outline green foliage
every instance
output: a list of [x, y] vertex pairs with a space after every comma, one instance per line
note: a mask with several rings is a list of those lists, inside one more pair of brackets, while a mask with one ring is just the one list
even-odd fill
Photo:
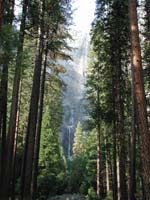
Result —
[[105, 200], [112, 200], [113, 196], [112, 197], [112, 192], [109, 192], [105, 198]]
[[88, 189], [88, 193], [86, 197], [86, 200], [100, 200], [100, 198], [98, 198], [96, 193], [94, 189], [91, 187]]
[[80, 123], [78, 123], [75, 134], [75, 137], [73, 147], [73, 160], [71, 166], [70, 183], [71, 191], [73, 192], [77, 192], [82, 194], [86, 194], [88, 193], [88, 189], [91, 187], [95, 188], [96, 186], [96, 164], [97, 148], [97, 144], [96, 146], [97, 140], [97, 132], [94, 130], [89, 134], [85, 136]]
[[82, 194], [82, 191], [80, 191], [82, 186], [83, 179], [85, 167], [85, 157], [86, 139], [85, 134], [82, 129], [81, 123], [79, 122], [78, 122], [75, 133], [73, 147], [73, 160], [71, 164], [71, 171], [69, 179], [70, 179], [70, 187], [72, 192], [81, 192]]
[[[50, 195], [62, 194], [64, 191], [67, 185], [66, 172], [67, 169], [66, 162], [61, 145], [59, 139], [60, 125], [61, 127], [63, 113], [62, 106], [62, 90], [63, 86], [60, 80], [59, 75], [60, 74], [53, 72], [50, 74], [51, 73], [47, 73], [45, 89], [44, 107], [42, 127], [41, 133], [40, 156], [39, 161], [39, 165], [38, 188], [38, 195], [39, 199], [45, 199]], [[53, 70], [53, 65], [52, 68]]]
[[[89, 57], [89, 62], [87, 76], [87, 107], [90, 116], [89, 120], [92, 125], [90, 129], [97, 129], [98, 123], [100, 124], [101, 145], [100, 149], [101, 155], [101, 168], [103, 189], [105, 194], [106, 181], [105, 183], [103, 180], [106, 180], [105, 174], [106, 164], [106, 159], [110, 160], [109, 161], [109, 167], [113, 165], [112, 159], [113, 153], [113, 131], [116, 131], [115, 128], [119, 129], [118, 122], [117, 120], [120, 119], [119, 112], [119, 103], [122, 101], [121, 109], [123, 109], [123, 116], [125, 116], [124, 124], [124, 128], [127, 129], [127, 133], [129, 132], [129, 128], [131, 124], [129, 125], [130, 110], [128, 105], [131, 103], [131, 96], [130, 81], [128, 73], [129, 67], [129, 21], [127, 13], [128, 13], [128, 1], [124, 1], [112, 0], [105, 1], [101, 1], [96, 1], [96, 16], [93, 25], [91, 33], [91, 43]], [[119, 149], [119, 141], [120, 139], [117, 135], [117, 149]], [[96, 185], [89, 183], [89, 187], [92, 186], [95, 191]], [[96, 171], [95, 174], [95, 179], [92, 179], [96, 181]], [[96, 155], [96, 147], [95, 149], [95, 157]], [[118, 127], [115, 127], [115, 122]], [[96, 139], [94, 144], [96, 145]], [[116, 153], [119, 154], [119, 151]], [[112, 180], [111, 185], [112, 187]]]
[[86, 163], [84, 177], [85, 187], [86, 185], [85, 189], [86, 193], [88, 192], [88, 188], [91, 187], [96, 188], [96, 167], [97, 151], [97, 132], [94, 128], [88, 135], [87, 137], [86, 152], [85, 156], [86, 158]]
[[85, 151], [85, 144], [86, 140], [85, 138], [85, 134], [82, 129], [81, 123], [79, 122], [78, 122], [75, 132], [74, 138], [73, 149], [73, 156], [74, 158], [78, 157], [82, 157], [82, 156]]
[[64, 162], [61, 156], [59, 144], [58, 133], [56, 130], [51, 128], [51, 123], [53, 123], [51, 119], [50, 120], [50, 115], [48, 111], [44, 113], [42, 130], [41, 135], [40, 155], [39, 162], [39, 166], [38, 187], [38, 194], [40, 199], [42, 199], [46, 198], [51, 194], [59, 194], [63, 193], [65, 184], [65, 172], [66, 168], [65, 167]]
[[1, 46], [0, 50], [1, 62], [3, 63], [6, 58], [9, 59], [11, 58], [12, 59], [15, 54], [13, 50], [16, 48], [17, 44], [17, 35], [18, 35], [16, 30], [15, 29], [15, 28], [10, 25], [6, 25], [8, 24], [4, 25], [2, 31], [0, 33], [0, 48]]
[[[44, 52], [45, 52], [47, 40], [48, 40], [48, 54], [46, 76], [45, 90], [43, 114], [44, 115], [43, 119], [41, 135], [41, 140], [39, 164], [38, 183], [38, 189], [39, 199], [46, 199], [51, 194], [59, 194], [63, 193], [66, 186], [66, 170], [67, 166], [63, 151], [59, 139], [60, 128], [62, 121], [63, 114], [62, 105], [62, 92], [64, 84], [59, 75], [61, 73], [65, 73], [66, 71], [65, 67], [60, 62], [64, 60], [70, 60], [71, 58], [67, 52], [71, 50], [66, 39], [72, 39], [68, 31], [71, 20], [71, 1], [45, 0], [45, 4], [43, 20], [43, 33], [42, 38], [44, 41]], [[17, 194], [20, 194], [21, 176], [22, 157], [24, 148], [29, 112], [29, 107], [31, 96], [31, 92], [33, 76], [33, 70], [35, 62], [37, 43], [38, 28], [40, 21], [40, 8], [38, 0], [24, 2], [28, 3], [25, 24], [25, 36], [23, 46], [23, 52], [19, 53], [21, 66], [16, 66], [21, 70], [19, 95], [18, 106], [17, 133], [18, 131], [17, 144], [16, 161], [15, 182], [17, 182], [16, 187]], [[8, 74], [8, 105], [7, 114], [9, 120], [12, 97], [13, 80], [14, 81], [17, 52], [17, 48], [19, 45], [18, 35], [19, 37], [18, 25], [21, 20], [22, 13], [15, 17], [11, 5], [12, 1], [8, 1], [6, 0], [4, 10], [4, 22], [0, 36], [0, 78], [5, 63], [8, 64], [9, 69]], [[12, 20], [13, 25], [10, 24]]]

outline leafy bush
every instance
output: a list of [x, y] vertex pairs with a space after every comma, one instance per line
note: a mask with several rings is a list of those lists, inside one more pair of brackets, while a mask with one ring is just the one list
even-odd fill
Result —
[[97, 195], [94, 189], [92, 188], [94, 187], [91, 187], [88, 189], [88, 193], [86, 197], [86, 200], [100, 200], [100, 199]]

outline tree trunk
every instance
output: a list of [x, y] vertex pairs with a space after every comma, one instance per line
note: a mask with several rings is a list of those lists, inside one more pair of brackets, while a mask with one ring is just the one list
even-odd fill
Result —
[[[122, 58], [121, 45], [120, 30], [119, 23], [117, 23], [116, 42], [117, 51], [116, 54], [117, 55], [116, 60], [116, 105], [117, 123], [117, 129], [118, 141], [119, 147], [118, 145], [119, 162], [119, 166], [120, 184], [120, 199], [123, 200], [127, 200], [127, 195], [126, 176], [126, 165], [125, 167], [126, 162], [125, 149], [126, 148], [125, 144], [125, 140], [124, 121], [124, 87], [123, 83], [124, 83], [123, 79], [122, 68]], [[121, 11], [117, 10], [118, 14], [118, 18], [120, 16], [120, 12]]]
[[97, 123], [96, 121], [97, 125], [97, 196], [101, 198], [103, 197], [103, 185], [102, 178], [101, 169], [102, 171], [101, 166], [101, 141], [100, 126], [100, 103], [99, 94], [100, 96], [99, 91], [99, 87], [97, 90]]
[[0, 164], [0, 187], [1, 189], [3, 184], [4, 178], [4, 176], [3, 176], [5, 168], [5, 159], [6, 153], [5, 155], [6, 147], [6, 132], [7, 116], [7, 98], [8, 82], [8, 65], [6, 64], [4, 64], [3, 68], [1, 84], [0, 91], [1, 91], [0, 96], [0, 121], [1, 143], [1, 152], [0, 159], [1, 157]]
[[[129, 199], [132, 200], [136, 200], [136, 195], [135, 197], [136, 191], [136, 167], [135, 169], [136, 165], [136, 108], [135, 104], [136, 104], [135, 100], [134, 89], [134, 85], [132, 82], [132, 92], [131, 90], [132, 96], [132, 129], [130, 141], [130, 158], [129, 175]], [[132, 80], [133, 78], [133, 70], [132, 72]]]
[[16, 123], [18, 106], [19, 88], [20, 84], [21, 70], [21, 65], [23, 49], [24, 37], [25, 22], [26, 18], [27, 4], [27, 0], [24, 0], [23, 4], [22, 17], [21, 23], [20, 30], [19, 42], [17, 52], [16, 65], [14, 81], [12, 97], [12, 102], [10, 116], [9, 126], [7, 144], [6, 161], [5, 160], [6, 165], [5, 174], [5, 180], [3, 184], [5, 189], [4, 188], [6, 196], [8, 193], [9, 195], [10, 185], [12, 181], [11, 179], [13, 171], [13, 154], [15, 138], [16, 127]]
[[113, 114], [114, 112], [113, 119], [113, 200], [118, 200], [118, 196], [117, 185], [118, 185], [117, 180], [117, 148], [116, 133], [116, 109], [115, 94], [115, 77], [113, 77], [112, 83], [113, 89], [112, 87], [113, 103]]
[[[126, 149], [125, 142], [124, 117], [124, 99], [125, 95], [124, 88], [124, 76], [123, 71], [125, 66], [125, 62], [127, 58], [125, 58], [126, 49], [122, 49], [127, 47], [127, 41], [124, 41], [123, 38], [126, 32], [125, 26], [126, 28], [127, 26], [127, 22], [125, 21], [126, 13], [125, 11], [127, 8], [124, 2], [125, 1], [117, 0], [117, 1], [113, 1], [112, 8], [112, 18], [113, 16], [112, 24], [110, 28], [110, 32], [111, 54], [110, 61], [112, 68], [113, 80], [113, 89], [114, 101], [113, 99], [114, 123], [113, 147], [114, 171], [114, 187], [113, 198], [116, 199], [127, 200], [127, 196], [126, 173], [126, 162], [125, 147]], [[116, 185], [118, 185], [118, 190], [117, 192]], [[117, 161], [119, 162], [117, 166]], [[118, 172], [118, 168], [119, 166], [119, 170]], [[128, 39], [127, 37], [126, 40]]]
[[116, 133], [117, 145], [118, 149], [119, 172], [119, 176], [117, 175], [118, 180], [119, 192], [118, 198], [120, 198], [121, 200], [125, 200], [127, 199], [127, 195], [126, 176], [126, 168], [125, 163], [126, 158], [125, 153], [125, 144], [124, 117], [124, 99], [123, 101], [124, 94], [123, 83], [122, 66], [122, 62], [121, 58], [122, 54], [120, 46], [121, 39], [120, 36], [120, 29], [119, 24], [117, 24], [116, 35], [116, 46], [117, 50], [116, 51], [116, 55], [113, 62], [113, 66], [115, 66], [115, 94], [116, 96], [115, 103], [116, 125]]
[[[4, 199], [7, 195], [8, 197], [8, 193], [5, 192], [5, 181], [6, 159], [6, 152], [7, 148], [6, 147], [7, 143], [6, 139], [7, 121], [7, 99], [8, 81], [8, 66], [10, 61], [11, 47], [9, 50], [9, 48], [7, 49], [8, 46], [10, 46], [10, 41], [6, 41], [4, 49], [3, 60], [4, 60], [2, 64], [2, 71], [0, 89], [0, 135], [2, 139], [1, 142], [1, 151], [0, 174], [0, 198]], [[8, 11], [6, 18], [3, 18], [3, 23], [8, 25], [9, 24], [12, 28], [12, 24], [14, 15], [14, 0], [10, 1], [9, 2], [9, 6], [7, 11]]]
[[116, 129], [114, 126], [113, 139], [113, 200], [117, 200], [118, 198], [118, 188], [117, 190], [118, 186], [117, 187], [118, 183], [117, 179], [118, 181], [117, 176], [117, 154], [116, 143], [117, 145], [116, 138]]
[[25, 163], [24, 170], [24, 180], [21, 181], [25, 182], [23, 184], [23, 199], [25, 200], [29, 200], [32, 198], [31, 195], [31, 188], [33, 164], [34, 152], [35, 136], [37, 120], [38, 109], [38, 105], [40, 92], [40, 86], [41, 68], [42, 64], [43, 44], [43, 35], [44, 35], [43, 31], [44, 20], [43, 22], [44, 10], [44, 0], [43, 2], [39, 1], [40, 11], [40, 15], [41, 19], [40, 20], [40, 24], [38, 30], [38, 37], [39, 35], [37, 46], [37, 53], [35, 63], [34, 73], [33, 80], [32, 91], [30, 103], [30, 108], [28, 121], [27, 136], [26, 143], [25, 156], [25, 160], [24, 165]]
[[146, 16], [146, 29], [148, 33], [148, 38], [150, 41], [150, 1], [149, 0], [145, 0], [145, 4]]
[[118, 113], [119, 117], [118, 126], [119, 142], [119, 166], [120, 182], [120, 199], [123, 200], [127, 200], [127, 196], [126, 179], [126, 170], [125, 165], [126, 161], [125, 154], [125, 143], [124, 128], [124, 124], [123, 107], [124, 107], [123, 104], [123, 100], [120, 100], [119, 106]]
[[0, 33], [2, 29], [3, 19], [3, 12], [4, 4], [4, 0], [0, 0]]
[[118, 200], [121, 200], [120, 196], [121, 198], [120, 185], [120, 169], [119, 171], [120, 167], [119, 159], [118, 154], [116, 159], [117, 165], [116, 163], [117, 171], [116, 169], [117, 173], [117, 190], [118, 196]]
[[138, 118], [140, 135], [141, 139], [140, 138], [141, 144], [141, 154], [143, 170], [143, 175], [144, 185], [146, 200], [150, 200], [150, 159], [149, 155], [150, 149], [150, 136], [148, 128], [147, 115], [146, 106], [145, 95], [143, 79], [142, 74], [142, 61], [140, 48], [139, 35], [138, 25], [137, 18], [136, 2], [135, 0], [131, 0], [129, 1], [130, 21], [131, 36], [132, 50], [132, 58], [133, 66], [132, 64], [133, 72], [133, 77], [134, 75], [133, 84], [134, 84], [136, 101]]
[[101, 180], [102, 182], [101, 177], [101, 168], [100, 153], [100, 133], [98, 129], [97, 138], [97, 196], [100, 197], [101, 195]]
[[16, 156], [17, 151], [17, 147], [18, 133], [19, 126], [20, 114], [21, 97], [22, 90], [21, 82], [21, 80], [20, 83], [20, 88], [19, 86], [20, 90], [19, 94], [18, 107], [17, 113], [16, 124], [16, 128], [15, 132], [14, 145], [12, 160], [12, 174], [11, 181], [12, 179], [11, 188], [11, 197], [12, 199], [10, 200], [15, 200], [15, 190], [16, 174], [16, 168], [17, 164], [16, 162], [17, 156], [16, 158], [17, 154]]
[[35, 142], [34, 153], [33, 171], [32, 180], [32, 189], [31, 187], [32, 195], [32, 200], [34, 200], [36, 199], [37, 189], [37, 184], [38, 168], [39, 155], [40, 145], [41, 131], [42, 119], [43, 111], [44, 95], [45, 82], [46, 74], [47, 59], [48, 49], [48, 42], [47, 42], [45, 51], [44, 60], [44, 67], [42, 76], [41, 81], [40, 91], [39, 108], [37, 123], [36, 134]]
[[105, 163], [106, 177], [106, 193], [108, 194], [110, 191], [110, 184], [109, 171], [109, 166], [108, 159], [109, 161], [108, 155], [107, 142], [106, 136], [107, 137], [105, 133]]

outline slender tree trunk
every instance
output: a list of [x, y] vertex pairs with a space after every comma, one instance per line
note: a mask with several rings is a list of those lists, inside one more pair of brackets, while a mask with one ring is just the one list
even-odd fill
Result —
[[[0, 198], [4, 199], [7, 195], [8, 197], [8, 193], [5, 192], [5, 182], [6, 158], [6, 143], [7, 143], [6, 139], [7, 121], [7, 99], [8, 81], [8, 68], [10, 60], [11, 48], [7, 48], [10, 46], [10, 42], [8, 41], [6, 41], [4, 50], [2, 67], [2, 71], [0, 89], [0, 134], [2, 139], [1, 142], [2, 142], [1, 147], [1, 151], [0, 174]], [[3, 18], [3, 23], [11, 26], [12, 28], [12, 24], [14, 15], [14, 0], [7, 2], [9, 3], [9, 7], [7, 11], [8, 11], [7, 16], [6, 18]], [[4, 7], [4, 4], [3, 5]]]
[[125, 165], [126, 161], [125, 156], [125, 145], [124, 128], [124, 124], [123, 120], [124, 122], [123, 111], [123, 101], [121, 101], [119, 107], [120, 107], [118, 111], [119, 117], [118, 129], [119, 137], [119, 169], [120, 173], [119, 171], [120, 177], [120, 199], [123, 200], [127, 200], [127, 196], [126, 179], [126, 170]]
[[138, 118], [140, 135], [141, 147], [141, 154], [143, 170], [143, 175], [144, 185], [146, 200], [150, 200], [150, 159], [149, 155], [150, 149], [150, 134], [148, 128], [147, 115], [146, 106], [145, 95], [143, 79], [142, 74], [142, 63], [140, 47], [139, 36], [138, 25], [137, 18], [136, 1], [134, 0], [129, 0], [130, 22], [131, 35], [132, 51], [132, 56], [133, 66], [132, 64], [133, 72], [133, 77], [134, 75], [133, 84], [134, 84], [136, 101]]
[[106, 177], [106, 193], [108, 194], [110, 191], [110, 184], [109, 171], [108, 155], [107, 142], [106, 136], [107, 137], [105, 133], [105, 163]]
[[3, 19], [3, 14], [4, 4], [4, 0], [0, 0], [0, 33], [2, 29]]
[[12, 176], [11, 181], [12, 179], [11, 188], [11, 196], [12, 200], [16, 199], [15, 198], [15, 190], [16, 174], [16, 164], [17, 166], [16, 159], [17, 148], [18, 132], [19, 127], [20, 113], [21, 98], [22, 88], [22, 84], [20, 81], [20, 87], [19, 87], [20, 89], [18, 103], [17, 117], [16, 120], [16, 128], [15, 132], [14, 145], [13, 153], [12, 164]]
[[117, 50], [115, 60], [114, 66], [116, 66], [115, 69], [115, 90], [116, 98], [115, 102], [116, 116], [116, 129], [118, 144], [117, 142], [118, 147], [119, 169], [119, 182], [118, 180], [119, 191], [118, 191], [120, 195], [117, 197], [120, 198], [121, 200], [125, 200], [127, 199], [127, 195], [126, 176], [126, 168], [125, 163], [126, 158], [125, 153], [125, 143], [124, 124], [124, 109], [123, 92], [124, 94], [123, 84], [122, 69], [121, 56], [122, 54], [120, 46], [120, 29], [119, 24], [117, 24], [116, 35], [116, 46]]
[[119, 171], [120, 167], [119, 158], [117, 154], [116, 162], [117, 160], [117, 165], [116, 163], [117, 169], [117, 188], [118, 196], [118, 200], [121, 200], [121, 196], [120, 187], [120, 169]]
[[27, 142], [28, 139], [27, 134], [27, 129], [28, 128], [24, 127], [23, 134], [23, 142], [22, 140], [23, 144], [23, 154], [22, 159], [21, 174], [21, 183], [20, 188], [21, 194], [20, 195], [20, 199], [23, 200], [24, 188], [25, 175], [25, 171], [26, 157]]
[[100, 133], [98, 129], [97, 138], [97, 196], [100, 197], [101, 191], [101, 180], [102, 182], [101, 177], [101, 170], [100, 155]]
[[[135, 102], [136, 104], [135, 100], [134, 89], [134, 85], [132, 82], [132, 92], [131, 90], [132, 96], [132, 129], [130, 141], [130, 158], [129, 175], [129, 199], [132, 200], [136, 200], [135, 193], [136, 195], [136, 109]], [[132, 73], [132, 79], [134, 78], [133, 75], [133, 70]]]
[[47, 42], [45, 51], [44, 60], [44, 67], [41, 80], [40, 92], [39, 107], [38, 117], [37, 121], [36, 136], [35, 140], [34, 155], [33, 171], [32, 180], [32, 200], [34, 200], [36, 199], [37, 189], [37, 184], [38, 168], [39, 154], [40, 146], [41, 130], [42, 121], [43, 111], [44, 95], [45, 82], [46, 74], [47, 59], [48, 49], [48, 42]]
[[101, 170], [100, 155], [100, 121], [99, 116], [100, 118], [99, 114], [101, 113], [98, 112], [99, 108], [99, 93], [97, 90], [97, 196], [100, 197], [101, 187], [100, 189], [101, 175]]
[[145, 4], [146, 14], [146, 22], [147, 26], [146, 24], [146, 29], [148, 32], [148, 38], [150, 41], [150, 1], [149, 0], [145, 0]]
[[44, 34], [43, 31], [44, 20], [43, 22], [44, 10], [44, 1], [39, 1], [40, 10], [40, 14], [41, 20], [40, 18], [40, 23], [38, 31], [39, 39], [38, 37], [37, 52], [35, 63], [34, 73], [33, 80], [32, 91], [30, 103], [30, 108], [28, 121], [27, 136], [25, 154], [25, 163], [24, 170], [23, 197], [24, 200], [29, 200], [32, 198], [31, 195], [31, 184], [32, 180], [33, 164], [34, 152], [35, 136], [37, 120], [38, 109], [38, 105], [40, 92], [40, 86], [41, 68], [42, 64], [43, 44], [43, 38]]
[[118, 196], [117, 185], [118, 185], [117, 180], [117, 148], [116, 133], [117, 132], [116, 129], [116, 109], [115, 94], [115, 78], [113, 77], [112, 85], [113, 87], [112, 91], [113, 93], [113, 114], [114, 112], [113, 121], [113, 200], [118, 200]]
[[7, 99], [8, 77], [8, 68], [7, 64], [3, 66], [3, 70], [2, 75], [3, 73], [2, 77], [0, 91], [1, 89], [0, 98], [0, 105], [1, 103], [0, 110], [0, 117], [1, 139], [1, 152], [0, 159], [1, 157], [0, 164], [0, 188], [2, 188], [3, 182], [4, 177], [3, 176], [5, 168], [5, 160], [6, 140], [6, 133], [7, 117]]
[[12, 181], [11, 179], [13, 171], [13, 154], [15, 138], [16, 127], [16, 123], [18, 106], [19, 88], [20, 84], [21, 70], [21, 65], [23, 49], [24, 37], [24, 33], [26, 16], [27, 4], [27, 0], [24, 0], [23, 5], [22, 15], [22, 19], [20, 29], [19, 43], [17, 52], [16, 65], [14, 81], [12, 97], [12, 102], [10, 116], [9, 126], [7, 144], [6, 160], [5, 162], [6, 166], [5, 173], [5, 180], [3, 184], [5, 189], [4, 188], [6, 196], [8, 193], [9, 195], [10, 185]]
[[[121, 55], [122, 57], [121, 47], [120, 28], [120, 26], [119, 28], [120, 23], [117, 23], [117, 41], [116, 39], [117, 47], [116, 68], [116, 98], [117, 98], [116, 102], [117, 106], [116, 104], [117, 111], [116, 109], [117, 115], [117, 130], [119, 146], [118, 148], [119, 152], [119, 165], [120, 183], [120, 199], [123, 200], [127, 200], [127, 194], [126, 175], [126, 163], [125, 148], [126, 148], [125, 144], [125, 140], [124, 121], [124, 99], [123, 101], [124, 95], [123, 74], [122, 73], [122, 60]], [[118, 18], [120, 16], [120, 12], [121, 11], [117, 10], [118, 14]]]
[[117, 176], [117, 153], [116, 144], [117, 146], [116, 137], [116, 129], [114, 126], [113, 139], [113, 200], [117, 200], [118, 198], [118, 188], [117, 190], [118, 186], [118, 182], [117, 179], [118, 181]]
[[97, 196], [102, 198], [103, 196], [103, 185], [102, 178], [101, 169], [102, 171], [101, 166], [101, 136], [100, 131], [101, 133], [100, 128], [100, 106], [99, 91], [99, 87], [97, 90]]

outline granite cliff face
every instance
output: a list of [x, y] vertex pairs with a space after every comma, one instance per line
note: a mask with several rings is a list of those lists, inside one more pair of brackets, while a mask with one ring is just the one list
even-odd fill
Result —
[[76, 33], [75, 38], [74, 44], [73, 46], [75, 49], [72, 54], [73, 61], [65, 62], [64, 66], [65, 65], [67, 72], [66, 74], [62, 76], [62, 78], [66, 85], [66, 90], [64, 94], [63, 100], [64, 116], [63, 122], [61, 130], [61, 141], [64, 149], [65, 155], [69, 158], [67, 159], [71, 159], [72, 151], [72, 146], [74, 135], [75, 129], [78, 122], [78, 121], [83, 122], [86, 115], [84, 108], [85, 94], [86, 73], [87, 61], [87, 56], [89, 40], [89, 36], [86, 34]]

